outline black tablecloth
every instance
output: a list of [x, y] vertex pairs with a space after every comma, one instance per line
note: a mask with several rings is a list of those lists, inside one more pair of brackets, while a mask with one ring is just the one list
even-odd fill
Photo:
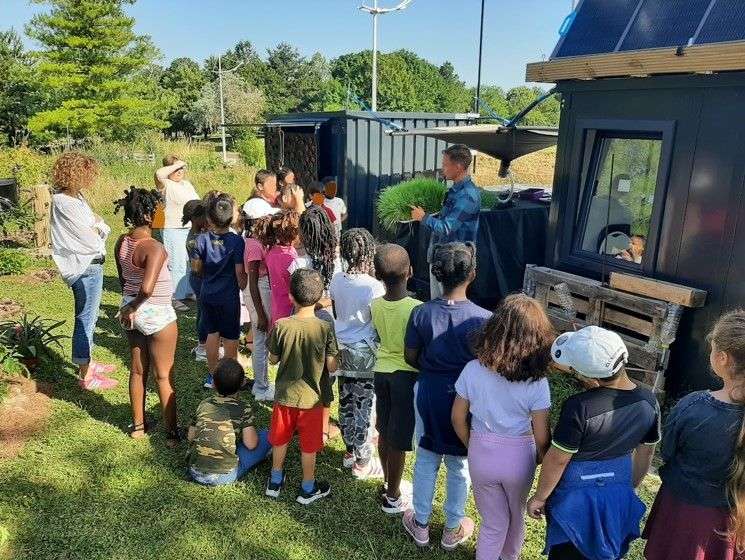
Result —
[[[476, 279], [469, 291], [469, 298], [488, 309], [493, 309], [505, 296], [522, 288], [524, 271], [527, 264], [543, 265], [545, 260], [546, 240], [548, 221], [548, 204], [518, 201], [513, 207], [481, 212], [477, 244], [478, 271]], [[429, 269], [427, 261], [427, 249], [431, 230], [416, 223], [400, 224], [395, 241], [408, 249], [415, 275], [409, 287], [421, 298], [428, 299], [429, 291]]]

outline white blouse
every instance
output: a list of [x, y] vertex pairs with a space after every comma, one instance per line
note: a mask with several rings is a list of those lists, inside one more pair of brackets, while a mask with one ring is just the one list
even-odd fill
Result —
[[72, 285], [85, 271], [94, 259], [106, 254], [105, 241], [111, 231], [108, 225], [94, 213], [82, 195], [74, 197], [61, 193], [55, 193], [52, 197], [50, 224], [50, 228], [52, 247], [52, 257], [56, 264], [63, 279], [68, 285]]
[[161, 191], [164, 197], [164, 228], [168, 229], [177, 228], [175, 229], [189, 228], [190, 224], [182, 225], [183, 209], [184, 205], [188, 202], [200, 198], [192, 184], [188, 181], [184, 180], [177, 182], [166, 178], [162, 180], [164, 187]]

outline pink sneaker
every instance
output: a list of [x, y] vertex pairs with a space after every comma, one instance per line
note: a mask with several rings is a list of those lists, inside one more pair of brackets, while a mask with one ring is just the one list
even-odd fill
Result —
[[383, 479], [384, 475], [381, 462], [377, 457], [372, 456], [366, 465], [362, 466], [355, 462], [352, 467], [352, 475], [359, 480], [364, 480]]
[[98, 390], [108, 390], [118, 386], [118, 381], [114, 379], [104, 376], [95, 372], [88, 375], [83, 379], [79, 381], [80, 386], [84, 389], [91, 391]]
[[442, 548], [449, 551], [454, 550], [459, 545], [465, 542], [473, 535], [474, 529], [474, 521], [468, 517], [464, 517], [461, 522], [460, 526], [456, 529], [452, 529], [444, 528], [441, 543]]
[[430, 538], [429, 535], [429, 526], [422, 527], [417, 524], [415, 520], [415, 513], [413, 509], [410, 509], [403, 513], [402, 523], [405, 530], [412, 538], [417, 546], [421, 547], [425, 547], [429, 545]]
[[112, 364], [104, 364], [96, 362], [91, 362], [89, 366], [89, 370], [93, 369], [93, 373], [97, 373], [103, 375], [110, 374], [116, 371], [117, 367]]

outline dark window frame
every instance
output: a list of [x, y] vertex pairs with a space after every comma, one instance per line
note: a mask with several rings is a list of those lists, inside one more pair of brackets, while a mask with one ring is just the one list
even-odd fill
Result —
[[[568, 266], [597, 273], [614, 271], [637, 273], [652, 273], [657, 264], [661, 223], [664, 212], [674, 140], [675, 121], [660, 121], [605, 119], [582, 119], [577, 121], [574, 133], [576, 151], [569, 171], [569, 184], [567, 204], [564, 209], [562, 232], [562, 242], [560, 248], [561, 262]], [[658, 139], [662, 142], [651, 216], [644, 257], [641, 264], [630, 262], [581, 249], [581, 241], [584, 234], [590, 207], [592, 187], [599, 170], [603, 141], [610, 138], [621, 138]]]

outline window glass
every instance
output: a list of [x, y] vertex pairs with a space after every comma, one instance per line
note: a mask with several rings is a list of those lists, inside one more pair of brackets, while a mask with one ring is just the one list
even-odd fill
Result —
[[591, 179], [592, 191], [586, 204], [584, 228], [580, 245], [582, 250], [606, 255], [639, 264], [643, 257], [649, 232], [658, 174], [662, 142], [661, 138], [639, 138], [598, 136], [596, 146], [599, 150], [596, 171]]

